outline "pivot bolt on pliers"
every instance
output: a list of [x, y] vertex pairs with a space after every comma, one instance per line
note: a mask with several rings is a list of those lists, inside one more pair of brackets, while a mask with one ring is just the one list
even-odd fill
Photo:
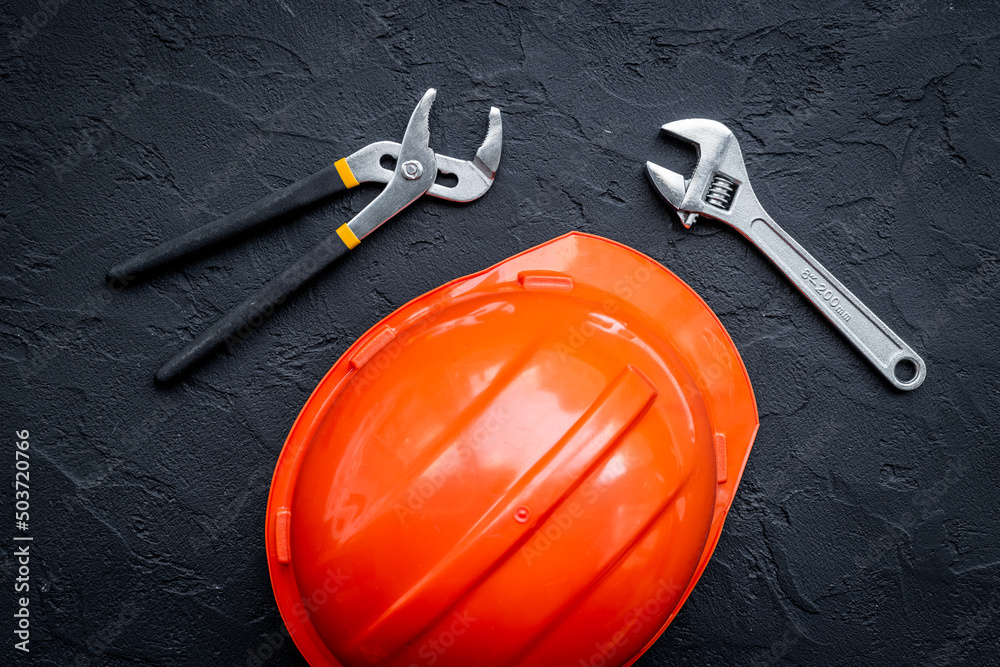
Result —
[[675, 208], [683, 225], [689, 228], [699, 216], [715, 219], [732, 226], [759, 248], [845, 337], [897, 388], [908, 391], [917, 388], [925, 379], [926, 367], [922, 358], [773, 220], [763, 209], [751, 188], [736, 136], [725, 126], [713, 120], [685, 119], [663, 125], [661, 130], [674, 137], [695, 145], [700, 156], [691, 180], [651, 162], [646, 163], [648, 176], [662, 197]]
[[[428, 89], [413, 111], [401, 143], [385, 141], [373, 143], [326, 168], [256, 202], [149, 250], [110, 269], [107, 279], [131, 279], [212, 246], [292, 211], [366, 182], [387, 183], [386, 188], [349, 222], [343, 225], [284, 272], [264, 286], [257, 294], [240, 304], [167, 361], [155, 375], [157, 381], [168, 382], [180, 377], [210, 352], [256, 319], [269, 313], [292, 293], [348, 251], [376, 229], [425, 193], [448, 201], [469, 202], [483, 195], [492, 185], [501, 154], [502, 126], [499, 108], [491, 107], [487, 136], [471, 162], [436, 154], [429, 146], [429, 112], [436, 95], [436, 89]], [[457, 177], [457, 184], [448, 186], [435, 182], [440, 172]], [[379, 162], [386, 156], [396, 159], [395, 170], [383, 168]]]

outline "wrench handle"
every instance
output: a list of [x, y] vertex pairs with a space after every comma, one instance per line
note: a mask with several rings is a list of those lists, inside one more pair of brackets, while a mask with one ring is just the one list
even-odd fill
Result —
[[922, 358], [810, 254], [767, 215], [755, 216], [749, 225], [738, 229], [763, 252], [816, 307], [871, 363], [893, 385], [902, 390], [914, 390], [925, 380], [926, 366]]

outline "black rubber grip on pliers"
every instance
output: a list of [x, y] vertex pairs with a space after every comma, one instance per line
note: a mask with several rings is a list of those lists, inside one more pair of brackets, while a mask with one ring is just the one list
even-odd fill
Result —
[[281, 274], [266, 284], [258, 293], [235, 308], [205, 331], [161, 367], [155, 377], [158, 382], [168, 383], [183, 376], [203, 358], [224, 343], [231, 348], [244, 338], [248, 333], [262, 324], [286, 298], [344, 254], [350, 249], [338, 234], [333, 233]]
[[302, 179], [257, 201], [214, 221], [161, 244], [111, 268], [106, 275], [109, 280], [131, 279], [165, 266], [182, 258], [217, 245], [226, 239], [239, 235], [275, 218], [348, 189], [335, 163], [318, 172]]

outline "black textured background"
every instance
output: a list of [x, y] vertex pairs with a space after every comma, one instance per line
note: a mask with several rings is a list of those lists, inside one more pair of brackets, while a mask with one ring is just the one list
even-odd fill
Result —
[[[695, 288], [720, 316], [745, 359], [760, 403], [761, 431], [717, 552], [686, 607], [640, 665], [995, 665], [1000, 663], [1000, 521], [997, 517], [998, 334], [1000, 11], [993, 2], [959, 1], [603, 3], [262, 1], [257, 3], [28, 0], [0, 8], [0, 300], [3, 411], [0, 456], [13, 463], [13, 430], [30, 429], [32, 446], [32, 659], [46, 665], [300, 664], [298, 653], [283, 637], [266, 570], [262, 522], [270, 476], [288, 428], [318, 379], [357, 335], [412, 297], [574, 228], [607, 236], [651, 254]], [[497, 183], [484, 198], [465, 206], [423, 198], [284, 307], [232, 354], [223, 353], [175, 388], [157, 389], [150, 379], [158, 364], [371, 199], [368, 186], [285, 224], [116, 293], [105, 288], [103, 271], [118, 261], [295, 180], [374, 140], [398, 140], [416, 100], [431, 85], [441, 89], [432, 117], [432, 147], [454, 157], [471, 158], [485, 130], [489, 105], [502, 107], [505, 139]], [[658, 136], [660, 124], [693, 115], [717, 118], [737, 132], [756, 191], [766, 209], [928, 360], [928, 381], [910, 395], [893, 391], [744, 240], [713, 222], [684, 231], [646, 183], [643, 161], [690, 168], [694, 157]], [[11, 492], [0, 497], [4, 610], [12, 609]], [[15, 660], [7, 612], [0, 624], [0, 662]]]

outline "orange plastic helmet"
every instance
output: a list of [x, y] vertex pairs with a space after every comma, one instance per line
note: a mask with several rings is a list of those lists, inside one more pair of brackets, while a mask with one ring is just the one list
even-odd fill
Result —
[[602, 667], [631, 664], [657, 639], [678, 611], [711, 557], [759, 425], [754, 397], [739, 354], [717, 317], [687, 285], [658, 263], [626, 246], [594, 236], [573, 232], [432, 291], [397, 309], [353, 344], [320, 382], [293, 426], [277, 464], [267, 508], [266, 545], [270, 574], [280, 612], [299, 649], [312, 666], [564, 665]]

